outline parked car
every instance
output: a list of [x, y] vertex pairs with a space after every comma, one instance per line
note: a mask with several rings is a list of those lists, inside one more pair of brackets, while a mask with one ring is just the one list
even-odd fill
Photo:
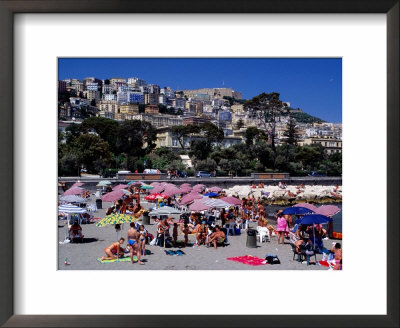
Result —
[[177, 176], [181, 178], [186, 178], [187, 177], [187, 173], [186, 172], [177, 170]]
[[313, 171], [309, 173], [308, 176], [315, 177], [325, 177], [326, 175], [324, 173], [316, 171]]
[[196, 177], [200, 178], [205, 177], [211, 177], [211, 174], [209, 172], [205, 171], [199, 171], [196, 173]]

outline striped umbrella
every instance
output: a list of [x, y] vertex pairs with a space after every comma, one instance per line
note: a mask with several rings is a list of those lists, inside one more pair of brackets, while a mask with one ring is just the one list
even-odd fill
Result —
[[338, 207], [334, 205], [322, 205], [316, 209], [315, 213], [331, 217], [339, 212], [340, 212], [341, 209]]
[[107, 180], [103, 180], [101, 181], [96, 185], [99, 186], [105, 186], [113, 184], [109, 181]]
[[202, 199], [196, 199], [198, 200], [194, 200], [194, 201], [189, 207], [189, 211], [202, 211], [207, 210], [211, 208], [211, 206], [204, 204], [204, 203]]
[[292, 207], [303, 207], [313, 211], [314, 212], [316, 212], [318, 208], [315, 206], [311, 204], [307, 203], [299, 203], [297, 204], [296, 204]]
[[150, 185], [144, 184], [142, 185], [141, 185], [140, 189], [154, 189], [155, 187]]
[[108, 215], [98, 222], [97, 225], [99, 227], [103, 227], [107, 225], [124, 224], [122, 223], [129, 222], [134, 222], [139, 220], [139, 218], [136, 218], [133, 216], [128, 215], [124, 214], [116, 213], [118, 214], [114, 214]]
[[69, 189], [71, 189], [76, 187], [80, 187], [85, 183], [79, 182], [77, 182], [73, 184]]
[[66, 196], [62, 196], [60, 197], [60, 201], [62, 201], [72, 203], [86, 203], [87, 201], [87, 200], [79, 196], [75, 195], [68, 195]]
[[241, 201], [237, 198], [235, 197], [229, 196], [227, 197], [223, 197], [220, 199], [230, 204], [235, 205], [241, 205]]
[[203, 197], [202, 195], [198, 193], [192, 192], [182, 197], [180, 201], [180, 205], [184, 205], [192, 202], [196, 199], [202, 199]]
[[70, 204], [66, 204], [64, 205], [60, 205], [58, 208], [58, 212], [63, 213], [75, 213], [79, 214], [81, 213], [85, 213], [87, 212], [86, 209], [81, 208], [77, 206]]

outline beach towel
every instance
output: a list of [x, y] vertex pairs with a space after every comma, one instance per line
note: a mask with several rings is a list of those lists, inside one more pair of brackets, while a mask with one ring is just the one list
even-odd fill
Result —
[[186, 254], [183, 251], [179, 250], [174, 251], [172, 250], [165, 250], [166, 255], [177, 256], [181, 256]]
[[[103, 264], [103, 263], [107, 263], [122, 262], [130, 262], [130, 257], [124, 257], [120, 258], [117, 260], [116, 258], [112, 260], [103, 260], [102, 262], [100, 257], [97, 258], [98, 262], [99, 262]], [[137, 262], [138, 260], [136, 256], [134, 256], [133, 259], [134, 262]]]
[[248, 255], [244, 255], [246, 256], [243, 256], [227, 258], [227, 260], [238, 262], [244, 264], [255, 266], [261, 265], [265, 265], [267, 264], [265, 259], [260, 258]]

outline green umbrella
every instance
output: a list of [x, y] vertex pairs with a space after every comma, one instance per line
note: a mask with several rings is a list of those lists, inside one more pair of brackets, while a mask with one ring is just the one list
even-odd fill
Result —
[[104, 186], [111, 185], [111, 182], [107, 180], [103, 180], [101, 181], [96, 185], [99, 186]]
[[154, 189], [154, 186], [144, 184], [139, 188], [144, 189]]
[[98, 222], [97, 225], [99, 227], [103, 227], [107, 225], [124, 224], [122, 223], [129, 222], [134, 222], [139, 220], [139, 218], [135, 218], [134, 216], [129, 216], [131, 215], [116, 213], [118, 214], [114, 214], [108, 215]]

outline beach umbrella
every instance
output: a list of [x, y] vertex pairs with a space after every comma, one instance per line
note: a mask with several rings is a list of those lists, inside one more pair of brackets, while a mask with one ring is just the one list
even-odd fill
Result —
[[145, 197], [146, 200], [149, 200], [154, 201], [155, 199], [162, 198], [168, 198], [168, 196], [163, 195], [159, 193], [153, 193]]
[[181, 189], [183, 187], [190, 187], [192, 186], [188, 183], [184, 183], [180, 185]]
[[193, 190], [192, 189], [190, 186], [182, 186], [178, 189], [180, 189], [182, 193], [187, 193]]
[[85, 203], [87, 202], [86, 199], [83, 198], [79, 196], [75, 195], [69, 195], [65, 196], [61, 196], [60, 198], [60, 202], [61, 201], [72, 203]]
[[168, 206], [163, 206], [163, 207], [156, 209], [149, 213], [149, 215], [155, 216], [162, 215], [168, 215], [177, 214], [181, 214], [181, 211], [175, 208]]
[[318, 208], [318, 207], [315, 206], [311, 204], [307, 203], [299, 203], [293, 206], [296, 207], [302, 207], [307, 208], [311, 210], [316, 213], [316, 212]]
[[69, 189], [71, 189], [76, 187], [80, 187], [85, 183], [79, 182], [77, 182], [73, 184]]
[[232, 205], [220, 199], [203, 199], [203, 203], [213, 208], [224, 208], [229, 207]]
[[152, 182], [150, 185], [154, 187], [158, 186], [161, 184], [158, 182]]
[[193, 190], [198, 191], [200, 191], [204, 189], [205, 185], [203, 184], [198, 184], [194, 186], [193, 185]]
[[58, 206], [58, 212], [63, 213], [69, 214], [73, 213], [78, 214], [82, 214], [87, 212], [86, 209], [78, 207], [78, 206], [70, 204], [66, 204]]
[[340, 212], [341, 209], [338, 207], [334, 205], [322, 205], [316, 209], [315, 213], [331, 217], [339, 212]]
[[102, 220], [100, 220], [97, 224], [98, 227], [103, 227], [107, 225], [124, 224], [122, 223], [138, 221], [140, 219], [133, 216], [125, 214], [115, 213], [117, 214], [113, 214], [105, 216]]
[[82, 188], [76, 187], [71, 189], [69, 189], [63, 193], [63, 196], [74, 195], [78, 195], [83, 194], [85, 190]]
[[126, 195], [129, 196], [133, 194], [129, 191], [125, 189], [118, 189], [121, 191]]
[[208, 192], [210, 193], [205, 193], [204, 196], [210, 197], [214, 197], [218, 196], [218, 193], [212, 192]]
[[207, 190], [213, 192], [218, 193], [222, 191], [222, 188], [220, 188], [216, 186], [210, 188]]
[[180, 194], [182, 193], [180, 189], [176, 187], [173, 187], [165, 189], [164, 194], [165, 195], [170, 196]]
[[313, 211], [307, 208], [303, 207], [288, 207], [290, 208], [286, 208], [282, 213], [284, 215], [303, 215], [313, 213]]
[[204, 197], [201, 194], [192, 192], [183, 196], [180, 201], [180, 205], [184, 205], [192, 202], [196, 199], [201, 199]]
[[150, 185], [144, 184], [139, 188], [144, 189], [154, 189], [155, 187]]
[[197, 212], [198, 211], [202, 211], [207, 210], [211, 208], [211, 206], [204, 204], [203, 199], [196, 199], [189, 207], [189, 211], [193, 211]]
[[109, 181], [107, 180], [104, 180], [100, 181], [97, 185], [97, 186], [101, 186], [101, 187], [110, 185], [113, 184]]
[[163, 192], [165, 188], [163, 187], [165, 186], [156, 186], [152, 191], [152, 193], [159, 193]]
[[327, 223], [333, 221], [333, 219], [327, 216], [326, 216], [319, 214], [307, 214], [309, 215], [305, 215], [300, 219], [296, 220], [297, 225], [298, 224], [305, 225], [311, 225], [313, 226], [314, 246], [314, 250], [315, 248], [315, 229], [314, 225], [317, 224], [322, 224]]
[[102, 201], [105, 202], [113, 202], [118, 200], [122, 198], [125, 194], [125, 193], [123, 189], [119, 189], [108, 193], [102, 196], [101, 197]]
[[235, 197], [229, 196], [227, 197], [223, 197], [220, 199], [230, 204], [235, 205], [241, 205], [241, 201], [237, 198]]
[[129, 186], [125, 184], [119, 184], [112, 188], [113, 191], [121, 189], [124, 189]]

